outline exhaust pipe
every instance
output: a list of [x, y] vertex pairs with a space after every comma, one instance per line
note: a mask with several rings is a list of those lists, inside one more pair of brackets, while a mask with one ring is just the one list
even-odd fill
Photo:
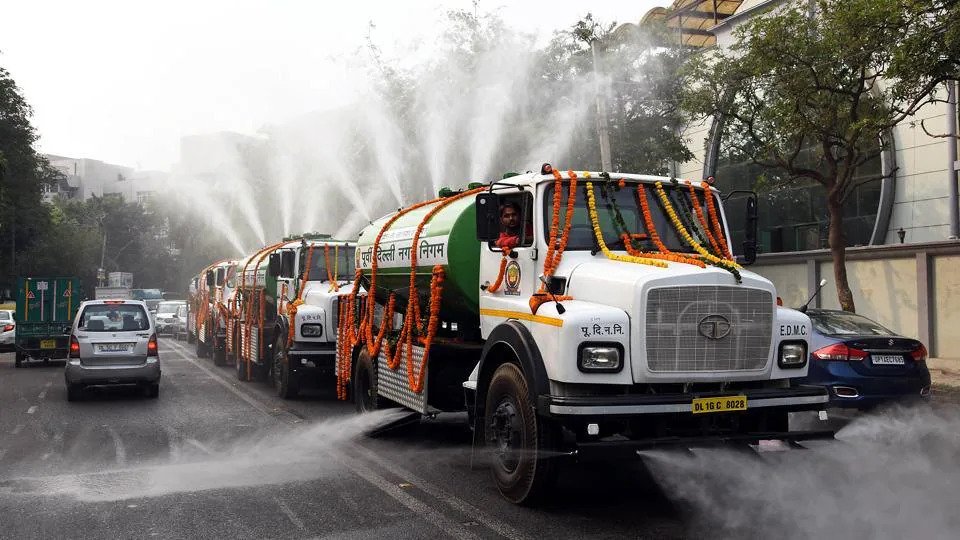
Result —
[[832, 388], [834, 392], [838, 397], [847, 398], [856, 398], [860, 396], [856, 388], [845, 386], [833, 386]]

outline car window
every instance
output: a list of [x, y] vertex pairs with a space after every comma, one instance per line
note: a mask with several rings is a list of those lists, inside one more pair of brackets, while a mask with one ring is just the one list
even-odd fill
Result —
[[814, 329], [818, 332], [827, 335], [895, 335], [892, 331], [873, 321], [860, 315], [844, 312], [809, 312]]
[[0, 311], [0, 320], [10, 320], [10, 316], [8, 312], [4, 311]]
[[79, 328], [88, 332], [98, 332], [137, 331], [149, 329], [150, 325], [149, 319], [146, 313], [140, 305], [132, 304], [93, 304], [85, 307], [80, 316]]
[[188, 309], [186, 305], [182, 305], [178, 308], [177, 312], [177, 316], [180, 317], [186, 317], [188, 313], [187, 314], [187, 309]]

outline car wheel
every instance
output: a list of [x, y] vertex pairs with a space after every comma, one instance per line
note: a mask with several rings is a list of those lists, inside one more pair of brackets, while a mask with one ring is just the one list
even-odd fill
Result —
[[145, 393], [148, 398], [155, 399], [159, 397], [159, 383], [149, 383], [145, 388]]
[[555, 426], [546, 419], [538, 416], [529, 398], [527, 383], [521, 369], [516, 364], [506, 363], [497, 368], [492, 377], [486, 395], [484, 415], [484, 440], [490, 456], [491, 473], [499, 490], [504, 497], [515, 504], [533, 504], [541, 499], [555, 483], [558, 473], [555, 459], [547, 457], [557, 449], [557, 432]]
[[288, 354], [284, 345], [284, 339], [277, 340], [274, 346], [272, 373], [272, 377], [277, 395], [284, 399], [291, 399], [296, 397], [299, 391], [296, 374], [291, 371], [289, 364]]
[[83, 387], [78, 384], [67, 384], [67, 400], [71, 402], [77, 401], [81, 400]]

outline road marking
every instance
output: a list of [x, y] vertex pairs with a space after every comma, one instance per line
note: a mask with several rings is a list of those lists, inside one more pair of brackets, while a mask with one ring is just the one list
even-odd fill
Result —
[[44, 390], [38, 395], [38, 399], [41, 400], [45, 399], [47, 392], [48, 391]]
[[[464, 539], [480, 538], [462, 526], [447, 519], [443, 514], [411, 495], [407, 493], [375, 472], [360, 461], [345, 455], [337, 454], [330, 454], [331, 458], [399, 502], [427, 522], [435, 526], [449, 536]], [[266, 405], [248, 396], [243, 392], [207, 368], [185, 354], [185, 349], [176, 346], [171, 348], [178, 350], [183, 358], [200, 369], [247, 403], [264, 414], [291, 424], [303, 422], [292, 415], [277, 415]], [[292, 420], [284, 417], [289, 416]]]
[[111, 427], [107, 426], [107, 429], [114, 443], [115, 451], [115, 457], [117, 465], [124, 466], [126, 463], [126, 453], [125, 448], [118, 433]]
[[17, 435], [24, 428], [24, 424], [17, 424], [11, 432], [11, 435]]
[[368, 482], [398, 501], [424, 520], [438, 528], [446, 534], [452, 537], [464, 539], [480, 538], [478, 536], [459, 525], [449, 520], [439, 512], [403, 490], [354, 460], [349, 459], [344, 456], [334, 455], [332, 458]]
[[490, 529], [504, 537], [518, 540], [527, 538], [522, 532], [486, 513], [467, 502], [430, 483], [398, 465], [381, 457], [374, 452], [356, 443], [351, 443], [350, 448], [375, 463], [410, 482], [423, 491]]
[[302, 531], [306, 531], [307, 529], [305, 525], [301, 519], [290, 509], [288, 505], [283, 502], [279, 497], [275, 496], [273, 498], [277, 505], [280, 509], [296, 527]]
[[214, 453], [213, 451], [198, 441], [194, 439], [185, 439], [184, 443], [185, 442], [199, 449], [203, 452], [209, 455], [213, 455]]
[[34, 414], [38, 408], [39, 407], [35, 405], [30, 407], [29, 407], [27, 411], [27, 414]]

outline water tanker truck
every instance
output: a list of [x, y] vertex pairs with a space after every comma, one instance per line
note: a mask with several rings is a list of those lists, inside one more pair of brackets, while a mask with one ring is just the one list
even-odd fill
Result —
[[190, 313], [188, 326], [193, 332], [193, 336], [188, 335], [188, 341], [193, 337], [196, 341], [196, 353], [198, 357], [213, 357], [215, 365], [224, 365], [226, 361], [226, 321], [223, 315], [223, 307], [230, 292], [227, 288], [227, 274], [237, 263], [233, 260], [221, 260], [205, 268], [193, 279], [190, 289]]
[[237, 376], [241, 380], [270, 379], [280, 397], [289, 398], [296, 396], [302, 387], [327, 379], [332, 389], [335, 380], [337, 315], [341, 298], [349, 294], [354, 273], [354, 245], [315, 233], [290, 238], [262, 249], [236, 264], [236, 282], [228, 310], [231, 331], [230, 348], [236, 361]]
[[[565, 458], [581, 460], [637, 455], [639, 450], [665, 444], [752, 443], [770, 438], [791, 441], [832, 435], [828, 432], [790, 432], [787, 412], [824, 409], [828, 396], [822, 388], [803, 386], [794, 381], [806, 375], [810, 325], [807, 315], [779, 306], [772, 282], [738, 265], [729, 246], [729, 229], [718, 192], [711, 185], [643, 175], [555, 171], [546, 164], [540, 174], [506, 175], [502, 181], [446, 194], [378, 219], [360, 233], [356, 251], [357, 275], [352, 295], [342, 303], [338, 356], [338, 397], [353, 400], [359, 411], [401, 406], [425, 415], [466, 410], [477, 443], [486, 447], [494, 480], [501, 493], [513, 503], [532, 503], [552, 485]], [[748, 198], [747, 235], [741, 262], [755, 259], [756, 199]]]

